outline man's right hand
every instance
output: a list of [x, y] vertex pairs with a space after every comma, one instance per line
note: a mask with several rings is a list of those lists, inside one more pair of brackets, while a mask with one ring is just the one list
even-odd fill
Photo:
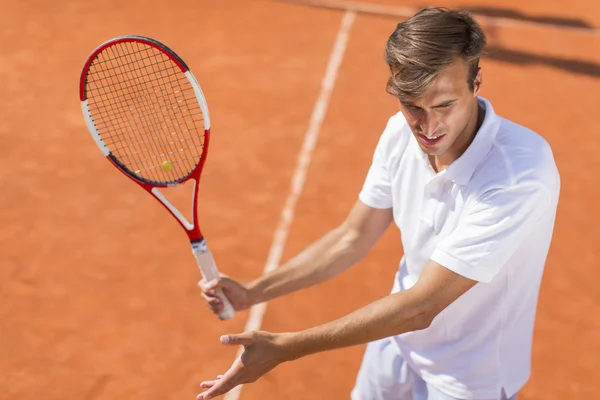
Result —
[[253, 305], [252, 302], [249, 289], [244, 285], [226, 276], [221, 276], [221, 278], [209, 281], [201, 280], [198, 285], [202, 291], [202, 296], [208, 306], [214, 314], [219, 314], [223, 309], [223, 303], [216, 295], [216, 289], [221, 288], [233, 307], [237, 311], [244, 310]]

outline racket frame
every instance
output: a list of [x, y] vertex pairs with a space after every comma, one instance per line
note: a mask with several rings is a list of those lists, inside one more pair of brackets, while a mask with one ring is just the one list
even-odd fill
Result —
[[[199, 183], [206, 158], [210, 140], [210, 117], [206, 100], [202, 90], [196, 79], [184, 61], [173, 51], [165, 45], [153, 39], [137, 35], [129, 35], [114, 38], [103, 43], [92, 52], [85, 63], [80, 76], [80, 98], [83, 115], [89, 132], [104, 156], [119, 170], [156, 199], [178, 222], [188, 236], [194, 256], [205, 281], [216, 279], [220, 276], [212, 254], [200, 229], [197, 212]], [[167, 56], [179, 67], [194, 89], [194, 94], [202, 111], [204, 126], [204, 139], [201, 156], [196, 167], [186, 176], [174, 182], [168, 183], [150, 182], [134, 174], [113, 155], [104, 143], [92, 117], [87, 98], [86, 87], [87, 77], [91, 64], [101, 52], [110, 47], [123, 42], [136, 42], [151, 46], [157, 49]], [[190, 223], [180, 211], [160, 192], [160, 188], [174, 187], [185, 183], [191, 180], [193, 181], [192, 196], [192, 222]], [[235, 314], [233, 307], [221, 289], [219, 287], [217, 294], [224, 306], [223, 311], [217, 315], [222, 320], [232, 318]]]

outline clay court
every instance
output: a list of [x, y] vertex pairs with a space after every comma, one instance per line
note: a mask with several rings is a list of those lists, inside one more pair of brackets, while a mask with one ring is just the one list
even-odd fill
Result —
[[[270, 302], [263, 317], [247, 310], [222, 323], [205, 307], [196, 284], [201, 277], [183, 231], [163, 208], [104, 159], [86, 129], [78, 96], [79, 72], [93, 48], [112, 37], [128, 34], [146, 35], [166, 43], [186, 61], [205, 92], [212, 119], [211, 146], [200, 186], [199, 221], [221, 270], [243, 281], [255, 278], [268, 266], [288, 259], [341, 221], [357, 196], [372, 157], [372, 151], [389, 116], [398, 111], [395, 101], [384, 90], [388, 71], [383, 59], [383, 44], [405, 12], [429, 5], [415, 0], [365, 0], [363, 11], [348, 11], [353, 2], [335, 1], [330, 9], [273, 0], [81, 1], [60, 0], [53, 2], [7, 0], [0, 15], [0, 145], [2, 194], [0, 200], [0, 399], [23, 400], [195, 399], [201, 381], [227, 370], [238, 350], [219, 345], [219, 334], [243, 332], [251, 313], [262, 329], [278, 332], [300, 329], [337, 318], [388, 293], [402, 253], [397, 229], [392, 226], [366, 259], [334, 281]], [[595, 178], [599, 175], [600, 5], [596, 0], [463, 2], [440, 0], [434, 4], [475, 10], [489, 36], [489, 56], [485, 59], [483, 96], [491, 100], [497, 113], [537, 131], [551, 143], [563, 181], [554, 239], [542, 285], [535, 334], [532, 378], [521, 393], [521, 400], [595, 399], [600, 397], [600, 307], [599, 186]], [[260, 380], [229, 396], [226, 400], [291, 399], [348, 399], [364, 348], [360, 346], [312, 356], [280, 366]], [[347, 36], [329, 96], [321, 87], [341, 32]], [[185, 187], [165, 193], [186, 208], [189, 196]], [[327, 99], [321, 124], [314, 115], [318, 98]], [[291, 183], [300, 176], [304, 179], [296, 198]], [[305, 167], [297, 167], [300, 153], [311, 157]], [[294, 213], [289, 225], [281, 215], [285, 209]], [[315, 148], [302, 144], [312, 134]]]

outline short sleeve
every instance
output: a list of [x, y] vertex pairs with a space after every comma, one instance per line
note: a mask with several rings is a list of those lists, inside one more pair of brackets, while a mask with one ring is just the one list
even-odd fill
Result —
[[549, 190], [541, 184], [529, 183], [506, 188], [490, 190], [477, 198], [472, 200], [454, 231], [438, 243], [430, 258], [441, 265], [463, 276], [478, 281], [487, 282], [491, 281], [515, 252], [539, 221], [550, 209], [552, 203]]
[[393, 204], [391, 185], [391, 180], [389, 168], [391, 148], [396, 131], [398, 130], [396, 118], [392, 117], [389, 121], [384, 131], [380, 137], [372, 158], [372, 161], [361, 190], [359, 194], [359, 199], [368, 206], [379, 209], [392, 208]]

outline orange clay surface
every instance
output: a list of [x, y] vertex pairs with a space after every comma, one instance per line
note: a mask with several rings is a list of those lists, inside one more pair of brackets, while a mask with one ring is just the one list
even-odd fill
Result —
[[[200, 277], [184, 233], [170, 215], [153, 199], [104, 160], [85, 128], [78, 97], [78, 74], [88, 54], [103, 41], [126, 33], [155, 37], [175, 50], [189, 65], [206, 94], [213, 123], [211, 146], [200, 187], [199, 214], [202, 227], [221, 270], [245, 282], [262, 272], [333, 44], [344, 12], [264, 0], [94, 1], [8, 1], [0, 14], [0, 222], [0, 399], [14, 400], [192, 400], [199, 391], [198, 383], [228, 369], [238, 349], [220, 346], [219, 334], [242, 332], [249, 312], [241, 312], [232, 320], [220, 322], [205, 308], [196, 284]], [[600, 241], [599, 129], [600, 71], [600, 36], [590, 33], [497, 26], [490, 31], [490, 45], [521, 56], [484, 59], [484, 96], [492, 101], [498, 113], [536, 130], [552, 144], [563, 181], [555, 235], [542, 285], [535, 333], [532, 375], [519, 400], [594, 399], [599, 395], [600, 319]], [[351, 34], [285, 249], [283, 262], [340, 222], [354, 202], [371, 160], [372, 151], [388, 117], [397, 111], [395, 102], [384, 90], [387, 72], [382, 55], [385, 41], [399, 20], [358, 13]], [[388, 293], [402, 252], [398, 230], [392, 227], [364, 261], [333, 281], [270, 302], [261, 328], [275, 332], [300, 329], [337, 318]], [[364, 348], [359, 346], [308, 357], [280, 366], [260, 380], [243, 388], [240, 399], [348, 399]], [[494, 1], [495, 8], [507, 8], [529, 15], [580, 19], [600, 28], [600, 8], [595, 1]], [[186, 187], [166, 192], [185, 212], [189, 207]], [[402, 1], [401, 6], [420, 7], [419, 1]], [[465, 4], [441, 0], [438, 5], [461, 6]], [[379, 0], [379, 4], [400, 5], [396, 0]]]

